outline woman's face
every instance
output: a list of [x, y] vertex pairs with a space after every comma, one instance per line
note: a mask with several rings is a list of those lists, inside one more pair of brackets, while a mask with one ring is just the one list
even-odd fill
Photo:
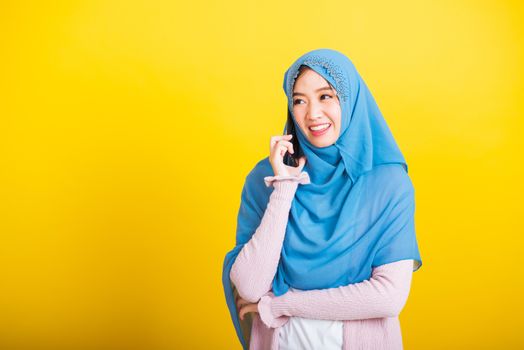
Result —
[[[341, 107], [335, 90], [331, 88], [327, 81], [320, 75], [310, 68], [306, 68], [296, 81], [293, 90], [293, 113], [296, 121], [302, 131], [307, 137], [310, 143], [319, 148], [327, 147], [335, 143], [339, 136], [341, 123]], [[317, 131], [310, 127], [318, 126], [323, 128]], [[326, 130], [323, 124], [329, 124]]]

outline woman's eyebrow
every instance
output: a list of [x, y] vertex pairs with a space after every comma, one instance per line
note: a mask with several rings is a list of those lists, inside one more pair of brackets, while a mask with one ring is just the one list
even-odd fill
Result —
[[[315, 92], [319, 92], [323, 90], [331, 90], [333, 89], [329, 86], [324, 86], [326, 87], [322, 87], [316, 90]], [[305, 96], [305, 94], [303, 93], [297, 92], [293, 92], [293, 97], [299, 95]]]

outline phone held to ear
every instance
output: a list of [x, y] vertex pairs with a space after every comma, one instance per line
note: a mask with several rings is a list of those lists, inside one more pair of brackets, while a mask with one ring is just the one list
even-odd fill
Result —
[[292, 156], [289, 152], [286, 152], [283, 159], [284, 164], [288, 166], [292, 166], [295, 167], [296, 165], [296, 164]]

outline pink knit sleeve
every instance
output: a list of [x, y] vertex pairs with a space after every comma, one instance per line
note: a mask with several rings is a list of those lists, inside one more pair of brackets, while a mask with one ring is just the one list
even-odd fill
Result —
[[295, 316], [314, 319], [337, 320], [350, 320], [374, 318], [391, 317], [399, 315], [407, 300], [411, 284], [413, 268], [413, 259], [408, 259], [385, 264], [374, 268], [370, 279], [357, 283], [335, 288], [303, 291], [289, 291], [283, 295], [276, 297], [270, 292], [263, 296], [258, 304], [259, 315], [266, 326], [275, 328], [284, 324], [289, 316]]
[[310, 183], [308, 172], [303, 172], [296, 176], [289, 175], [268, 176], [264, 178], [265, 185], [275, 187], [269, 198], [265, 212], [257, 229], [248, 242], [244, 245], [233, 263], [230, 273], [230, 278], [242, 298], [250, 302], [256, 302], [271, 289], [271, 284], [276, 273], [286, 229], [289, 213], [298, 185]]

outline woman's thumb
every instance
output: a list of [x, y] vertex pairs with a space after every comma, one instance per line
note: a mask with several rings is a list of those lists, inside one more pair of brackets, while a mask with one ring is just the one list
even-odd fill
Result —
[[303, 156], [299, 158], [299, 161], [298, 168], [301, 169], [303, 168], [306, 162], [306, 158], [307, 157]]

